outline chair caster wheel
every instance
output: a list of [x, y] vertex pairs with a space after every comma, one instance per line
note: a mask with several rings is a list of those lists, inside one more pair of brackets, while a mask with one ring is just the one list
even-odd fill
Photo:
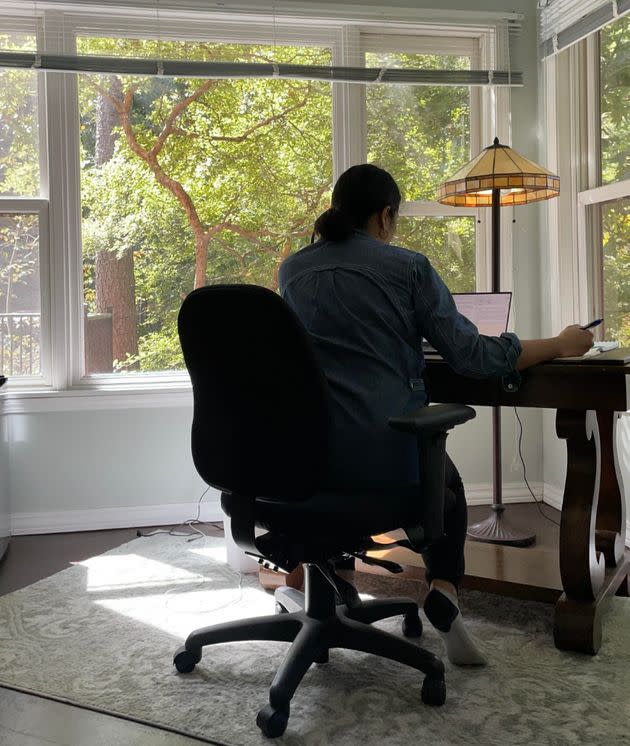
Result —
[[427, 676], [423, 682], [421, 696], [423, 703], [432, 706], [442, 706], [446, 700], [446, 688], [444, 678], [431, 678]]
[[270, 704], [266, 704], [259, 712], [257, 716], [256, 723], [266, 737], [272, 738], [281, 736], [285, 731], [288, 723], [289, 715], [289, 708], [280, 710], [275, 708]]
[[176, 651], [173, 661], [176, 668], [179, 673], [189, 673], [193, 671], [196, 665], [201, 659], [201, 652], [195, 653], [188, 651], [184, 645]]
[[410, 638], [414, 638], [421, 637], [423, 632], [423, 627], [419, 616], [417, 613], [413, 615], [407, 615], [403, 618], [402, 627], [402, 632], [405, 637]]
[[276, 600], [275, 607], [275, 613], [277, 614], [281, 614], [288, 613], [287, 609], [280, 603]]

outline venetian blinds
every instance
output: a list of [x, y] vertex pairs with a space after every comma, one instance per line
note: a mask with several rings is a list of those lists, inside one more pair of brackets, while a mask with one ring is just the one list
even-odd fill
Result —
[[[486, 57], [484, 66], [470, 56], [467, 63], [457, 62], [443, 66], [412, 64], [400, 65], [398, 57], [366, 56], [361, 40], [363, 31], [383, 33], [390, 24], [389, 34], [410, 36], [411, 26], [427, 28], [432, 39], [460, 37], [504, 29], [507, 37], [520, 28], [520, 17], [517, 13], [473, 14], [465, 11], [437, 23], [437, 11], [428, 11], [426, 24], [418, 10], [401, 11], [393, 21], [387, 20], [386, 10], [355, 9], [353, 19], [347, 6], [332, 4], [327, 12], [318, 5], [317, 14], [303, 4], [300, 11], [289, 3], [275, 3], [270, 11], [236, 2], [211, 3], [194, 0], [137, 0], [131, 3], [99, 3], [94, 0], [75, 0], [71, 3], [58, 0], [4, 0], [0, 7], [0, 67], [25, 68], [49, 71], [191, 78], [286, 78], [364, 84], [475, 86], [522, 86], [522, 73], [509, 69], [495, 69], [493, 59]], [[287, 54], [286, 49], [321, 49], [321, 55]], [[257, 45], [266, 47], [262, 53], [250, 51]]]
[[539, 25], [541, 45], [540, 47], [543, 58], [548, 57], [572, 45], [630, 11], [630, 0], [539, 0]]

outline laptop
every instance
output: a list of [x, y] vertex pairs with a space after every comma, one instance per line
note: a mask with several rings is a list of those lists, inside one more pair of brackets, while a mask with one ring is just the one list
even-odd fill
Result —
[[[498, 336], [507, 330], [512, 297], [512, 292], [482, 292], [478, 293], [452, 293], [458, 311], [472, 322], [478, 329], [480, 334], [487, 336]], [[423, 352], [436, 352], [435, 348], [423, 339]]]

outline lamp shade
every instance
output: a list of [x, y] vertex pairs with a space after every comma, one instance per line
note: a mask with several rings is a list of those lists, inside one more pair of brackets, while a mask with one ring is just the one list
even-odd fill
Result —
[[497, 137], [492, 145], [486, 148], [476, 157], [438, 188], [438, 203], [462, 207], [479, 207], [492, 205], [492, 193], [494, 189], [500, 189], [500, 205], [522, 205], [559, 196], [560, 182], [559, 177], [517, 153], [510, 147], [500, 144]]

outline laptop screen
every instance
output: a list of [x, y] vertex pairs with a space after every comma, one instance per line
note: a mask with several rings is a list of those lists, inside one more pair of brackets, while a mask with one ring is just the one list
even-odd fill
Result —
[[507, 330], [512, 294], [511, 292], [500, 292], [498, 293], [453, 293], [453, 298], [459, 312], [476, 325], [481, 335], [492, 336], [498, 336]]

